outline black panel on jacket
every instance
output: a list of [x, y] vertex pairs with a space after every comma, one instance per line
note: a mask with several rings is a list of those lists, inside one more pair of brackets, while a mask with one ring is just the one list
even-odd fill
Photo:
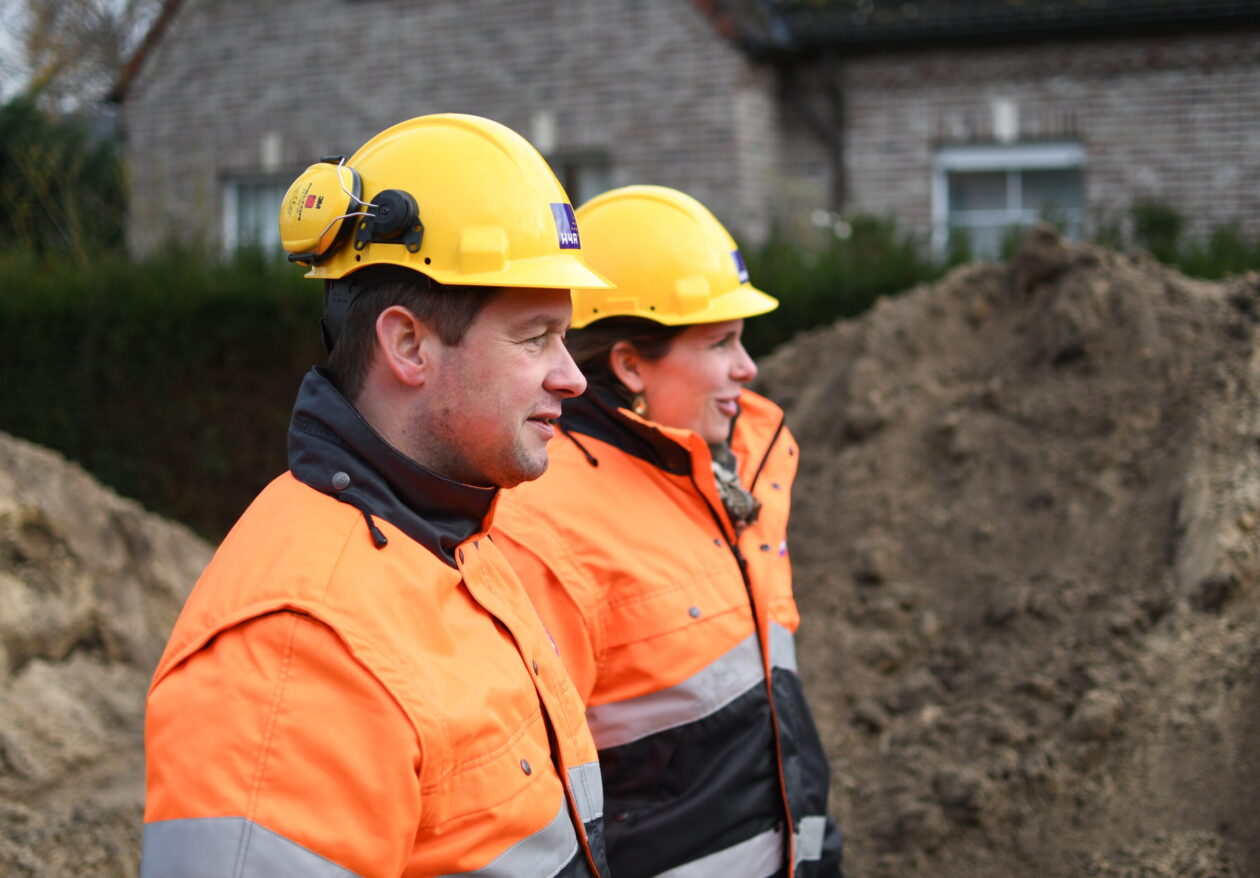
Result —
[[[829, 785], [829, 770], [824, 751], [798, 674], [777, 668], [772, 671], [772, 689], [779, 722], [783, 768], [795, 830], [801, 817], [826, 815]], [[801, 863], [796, 872], [796, 878], [839, 878], [842, 853], [842, 837], [835, 820], [828, 816], [821, 860]]]
[[[724, 849], [781, 825], [783, 812], [778, 773], [775, 762], [770, 710], [764, 684], [760, 684], [710, 716], [689, 724], [660, 732], [641, 740], [599, 751], [605, 790], [605, 829], [609, 861], [616, 878], [646, 878], [682, 863]], [[717, 825], [726, 829], [704, 838], [697, 838]], [[718, 814], [736, 815], [737, 820], [713, 819]]]
[[[585, 852], [580, 845], [578, 851], [570, 861], [555, 874], [555, 878], [593, 878]], [[609, 873], [606, 868], [601, 868], [601, 875], [608, 877]]]

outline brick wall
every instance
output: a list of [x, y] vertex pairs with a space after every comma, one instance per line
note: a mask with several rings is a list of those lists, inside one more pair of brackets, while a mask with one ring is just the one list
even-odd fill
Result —
[[[930, 223], [932, 163], [937, 145], [993, 142], [993, 101], [1010, 100], [1018, 109], [1021, 141], [1064, 139], [1080, 141], [1085, 151], [1084, 181], [1087, 210], [1092, 221], [1115, 219], [1136, 199], [1158, 199], [1174, 206], [1193, 222], [1188, 232], [1201, 235], [1215, 225], [1238, 221], [1251, 235], [1260, 231], [1260, 76], [1260, 31], [1023, 45], [1006, 48], [949, 49], [852, 57], [843, 61], [848, 197], [846, 210], [893, 214], [925, 234]], [[784, 118], [783, 173], [813, 183], [814, 203], [822, 204], [830, 170], [818, 141], [788, 114]]]
[[133, 193], [130, 231], [133, 250], [146, 251], [172, 233], [216, 242], [220, 236], [224, 179], [258, 172], [290, 177], [323, 154], [353, 151], [367, 138], [396, 121], [429, 112], [456, 111], [488, 116], [534, 139], [546, 119], [558, 153], [598, 152], [611, 158], [615, 184], [646, 182], [675, 186], [696, 195], [738, 234], [758, 235], [766, 226], [760, 212], [777, 158], [771, 71], [752, 67], [687, 0], [268, 0], [187, 0], [131, 85], [123, 110]]
[[[775, 70], [748, 62], [689, 0], [283, 0], [260, 4], [237, 0], [187, 0], [133, 83], [124, 110], [133, 188], [131, 243], [144, 251], [171, 233], [216, 241], [222, 228], [223, 180], [252, 172], [291, 176], [323, 153], [351, 152], [372, 134], [403, 118], [435, 111], [467, 111], [500, 120], [556, 155], [604, 155], [612, 162], [614, 185], [645, 181], [678, 187], [700, 198], [744, 241], [761, 240], [774, 216], [796, 229], [808, 228], [814, 209], [828, 206], [831, 169], [819, 139], [778, 96]], [[926, 236], [930, 226], [933, 155], [942, 144], [991, 142], [994, 101], [1015, 105], [1022, 141], [1063, 138], [1084, 144], [1085, 194], [1090, 221], [1115, 220], [1135, 199], [1152, 198], [1174, 204], [1192, 221], [1191, 234], [1237, 220], [1252, 235], [1260, 231], [1260, 31], [857, 55], [840, 62], [844, 98], [845, 210], [892, 214]]]

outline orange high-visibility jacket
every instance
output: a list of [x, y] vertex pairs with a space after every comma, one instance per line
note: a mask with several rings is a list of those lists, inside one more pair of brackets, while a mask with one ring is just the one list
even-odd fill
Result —
[[499, 492], [448, 481], [412, 463], [385, 443], [316, 369], [303, 382], [288, 439], [291, 470], [266, 488], [227, 536], [189, 598], [158, 666], [148, 698], [146, 725], [147, 793], [142, 876], [412, 876], [471, 875], [500, 878], [536, 875], [602, 875], [602, 795], [596, 753], [577, 693], [521, 585], [485, 533]]
[[616, 404], [608, 392], [594, 387], [584, 397], [566, 401], [560, 436], [550, 445], [551, 464], [542, 478], [504, 493], [491, 534], [529, 589], [587, 705], [587, 715], [599, 750], [606, 800], [605, 832], [610, 867], [617, 878], [660, 875], [682, 878], [839, 875], [840, 833], [827, 814], [828, 767], [797, 673], [793, 637], [799, 623], [785, 538], [798, 450], [777, 406], [745, 390], [731, 439], [742, 484], [763, 502], [759, 517], [737, 537], [715, 486], [709, 448], [697, 434], [644, 421]]

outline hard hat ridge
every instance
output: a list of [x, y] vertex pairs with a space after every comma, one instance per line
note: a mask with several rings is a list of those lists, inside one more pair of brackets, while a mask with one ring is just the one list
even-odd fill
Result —
[[634, 316], [673, 326], [716, 322], [759, 315], [778, 307], [778, 301], [751, 285], [746, 265], [730, 233], [698, 200], [677, 190], [662, 186], [636, 185], [612, 190], [592, 198], [575, 212], [585, 240], [587, 262], [616, 285], [615, 289], [574, 289], [573, 328], [580, 329], [595, 321], [616, 316]]
[[310, 266], [307, 276], [331, 281], [372, 265], [393, 265], [419, 272], [444, 285], [563, 288], [608, 288], [608, 282], [586, 265], [568, 197], [543, 157], [520, 135], [495, 121], [465, 114], [434, 114], [403, 121], [372, 137], [348, 159], [332, 157], [311, 166], [297, 178], [282, 202], [280, 216], [281, 241], [292, 260]]

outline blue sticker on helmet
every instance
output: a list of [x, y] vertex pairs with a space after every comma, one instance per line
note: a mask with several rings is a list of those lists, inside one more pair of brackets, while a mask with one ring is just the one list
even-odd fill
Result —
[[738, 250], [733, 250], [732, 254], [736, 267], [740, 284], [749, 282], [749, 276], [747, 268], [742, 256]]
[[580, 249], [580, 242], [576, 218], [572, 206], [567, 203], [551, 203], [550, 206], [556, 226], [560, 249]]

